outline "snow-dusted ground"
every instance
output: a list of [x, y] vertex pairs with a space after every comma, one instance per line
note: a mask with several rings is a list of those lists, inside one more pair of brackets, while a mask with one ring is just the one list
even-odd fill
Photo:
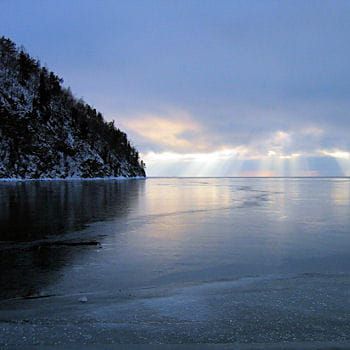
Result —
[[1, 315], [2, 343], [17, 345], [24, 344], [102, 344], [125, 343], [205, 343], [276, 344], [296, 343], [295, 348], [303, 348], [317, 341], [318, 348], [323, 348], [322, 343], [334, 342], [340, 344], [349, 342], [350, 324], [348, 291], [350, 284], [349, 275], [343, 276], [315, 274], [317, 275], [295, 275], [279, 277], [267, 277], [245, 278], [229, 281], [203, 283], [192, 286], [163, 289], [155, 286], [144, 289], [140, 288], [62, 294], [40, 299], [24, 300], [14, 300], [1, 303]]
[[[29, 345], [38, 346], [60, 344], [63, 348], [88, 344], [106, 348], [113, 343], [168, 343], [235, 344], [235, 348], [313, 348], [348, 348], [350, 343], [350, 219], [349, 215], [350, 181], [346, 179], [149, 179], [145, 181], [97, 182], [50, 182], [2, 184], [0, 195], [28, 203], [42, 213], [38, 216], [13, 205], [0, 214], [1, 227], [21, 238], [21, 233], [42, 231], [50, 234], [63, 225], [64, 233], [47, 239], [74, 242], [96, 239], [102, 246], [33, 246], [33, 242], [23, 243], [3, 242], [0, 251], [1, 282], [0, 307], [0, 347]], [[48, 202], [40, 207], [44, 197]], [[21, 225], [25, 215], [27, 225]], [[5, 225], [6, 220], [14, 225]]]

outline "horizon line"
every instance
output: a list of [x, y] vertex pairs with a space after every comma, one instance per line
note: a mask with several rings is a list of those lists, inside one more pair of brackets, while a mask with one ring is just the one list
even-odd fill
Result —
[[350, 176], [334, 176], [331, 175], [327, 176], [146, 176], [146, 178], [262, 178], [260, 179], [267, 178], [337, 178], [350, 179]]

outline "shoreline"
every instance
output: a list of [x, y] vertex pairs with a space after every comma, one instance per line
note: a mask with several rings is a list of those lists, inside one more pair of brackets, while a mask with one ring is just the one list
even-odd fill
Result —
[[119, 180], [117, 181], [124, 180], [137, 180], [146, 179], [147, 177], [140, 176], [130, 177], [118, 176], [120, 177], [100, 177], [88, 178], [78, 177], [56, 178], [0, 178], [0, 183], [3, 182], [26, 182], [45, 181], [102, 181]]

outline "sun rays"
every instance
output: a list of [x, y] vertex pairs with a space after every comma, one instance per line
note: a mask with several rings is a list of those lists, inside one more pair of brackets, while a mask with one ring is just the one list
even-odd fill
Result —
[[[146, 162], [149, 175], [168, 176], [211, 177], [222, 176], [295, 176], [301, 173], [303, 162], [295, 155], [282, 157], [275, 155], [270, 155], [260, 158], [254, 158], [250, 159], [246, 157], [246, 153], [236, 149], [229, 149], [210, 153], [203, 153], [183, 154], [170, 152], [156, 153], [152, 152], [142, 155]], [[302, 174], [306, 175], [304, 168]]]
[[152, 152], [142, 155], [146, 162], [149, 175], [168, 176], [186, 176], [202, 177], [209, 176], [233, 176], [229, 174], [238, 172], [242, 161], [239, 150], [232, 149], [230, 150], [226, 150], [208, 153], [193, 153], [183, 154], [171, 152], [156, 153]]
[[173, 152], [159, 152], [161, 153], [150, 152], [142, 155], [146, 163], [149, 176], [174, 176], [197, 177], [212, 177], [221, 176], [225, 177], [244, 176], [255, 176], [259, 177], [272, 176], [278, 177], [287, 176], [295, 177], [302, 176], [331, 176], [334, 174], [322, 173], [315, 164], [316, 160], [335, 164], [338, 169], [338, 176], [350, 176], [350, 157], [349, 153], [341, 151], [334, 152], [322, 151], [314, 154], [304, 155], [299, 153], [285, 154], [277, 154], [273, 151], [269, 151], [266, 155], [256, 155], [250, 156], [249, 150], [237, 148], [238, 149], [229, 149], [208, 153], [191, 153], [185, 154]]
[[345, 151], [336, 149], [337, 150], [330, 150], [332, 151], [324, 150], [320, 152], [325, 156], [329, 156], [335, 159], [341, 169], [343, 173], [343, 176], [350, 176], [350, 152]]
[[255, 177], [271, 177], [326, 176], [350, 176], [350, 152], [343, 149], [325, 149], [317, 148], [323, 143], [322, 139], [328, 132], [317, 125], [307, 125], [302, 129], [276, 129], [263, 135], [258, 135], [254, 138], [240, 140], [239, 135], [232, 135], [231, 139], [221, 139], [215, 134], [215, 130], [210, 130], [188, 111], [179, 109], [170, 109], [163, 113], [148, 113], [132, 116], [125, 119], [124, 124], [127, 129], [141, 144], [145, 150], [142, 154], [142, 158], [146, 163], [148, 176], [221, 177], [250, 176]]

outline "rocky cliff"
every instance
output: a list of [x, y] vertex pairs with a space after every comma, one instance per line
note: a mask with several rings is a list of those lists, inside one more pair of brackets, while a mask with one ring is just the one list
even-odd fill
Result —
[[112, 177], [123, 176], [128, 177], [145, 176], [144, 164], [137, 151], [130, 143], [126, 134], [115, 127], [113, 123], [106, 122], [100, 113], [83, 101], [74, 97], [68, 88], [63, 87], [61, 79], [44, 67], [36, 60], [32, 58], [23, 50], [18, 48], [11, 40], [1, 37], [0, 42], [0, 178], [33, 178]]

